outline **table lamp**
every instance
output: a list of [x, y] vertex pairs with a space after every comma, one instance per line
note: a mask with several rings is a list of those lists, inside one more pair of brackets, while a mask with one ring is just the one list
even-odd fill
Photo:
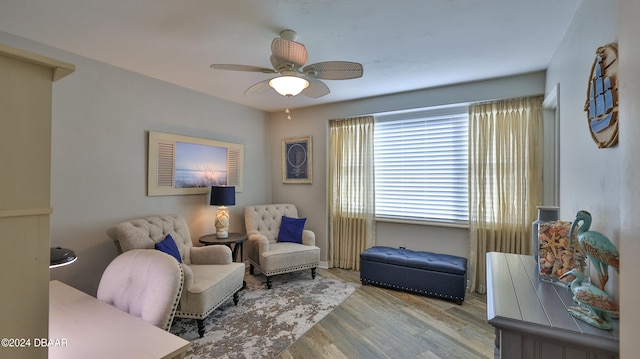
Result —
[[215, 205], [219, 206], [215, 217], [216, 236], [221, 239], [228, 238], [229, 223], [230, 219], [229, 212], [225, 206], [235, 205], [235, 186], [212, 186], [211, 189], [210, 205]]
[[49, 268], [54, 268], [67, 265], [72, 263], [78, 259], [74, 251], [70, 249], [58, 247], [50, 247], [50, 264]]

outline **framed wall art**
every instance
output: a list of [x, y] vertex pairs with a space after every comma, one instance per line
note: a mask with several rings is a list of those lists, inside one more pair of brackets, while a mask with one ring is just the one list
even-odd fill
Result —
[[201, 138], [149, 131], [148, 141], [148, 183], [147, 196], [202, 194], [209, 192], [211, 185], [224, 185], [235, 186], [237, 192], [242, 192], [243, 176], [243, 157], [244, 145]]
[[283, 183], [296, 184], [312, 184], [312, 139], [310, 135], [305, 137], [287, 138], [282, 140], [282, 179]]
[[618, 55], [618, 51], [617, 44], [611, 43], [597, 48], [595, 58], [590, 71], [587, 88], [587, 93], [584, 110], [587, 114], [588, 125], [592, 138], [599, 148], [606, 148], [614, 146], [618, 141], [618, 63], [617, 59]]

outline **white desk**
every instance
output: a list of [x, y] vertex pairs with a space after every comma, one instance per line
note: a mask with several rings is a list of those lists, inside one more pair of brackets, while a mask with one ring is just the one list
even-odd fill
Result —
[[183, 339], [141, 320], [78, 290], [58, 281], [50, 281], [49, 317], [49, 358], [79, 359], [94, 358], [132, 358], [139, 359], [146, 358], [155, 359], [184, 358], [190, 343]]

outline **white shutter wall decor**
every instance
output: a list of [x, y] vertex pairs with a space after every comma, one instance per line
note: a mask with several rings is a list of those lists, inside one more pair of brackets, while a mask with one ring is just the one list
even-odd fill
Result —
[[166, 187], [173, 188], [175, 184], [174, 168], [175, 158], [175, 143], [170, 142], [166, 142], [159, 140], [157, 143], [157, 151], [158, 155], [157, 162], [157, 187]]
[[226, 149], [226, 185], [235, 187], [236, 192], [243, 192], [243, 167], [244, 145], [240, 144], [219, 141], [150, 131], [148, 147], [148, 171], [147, 196], [173, 195], [204, 194], [210, 192], [210, 186], [182, 188], [176, 188], [176, 142], [207, 146], [222, 147]]
[[236, 189], [240, 184], [240, 158], [241, 152], [233, 148], [228, 148], [227, 157], [227, 186], [236, 186]]

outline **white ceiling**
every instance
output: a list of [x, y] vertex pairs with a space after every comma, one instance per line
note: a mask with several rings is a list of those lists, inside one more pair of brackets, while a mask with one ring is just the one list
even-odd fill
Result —
[[[547, 67], [578, 7], [580, 0], [251, 0], [0, 0], [0, 30], [165, 81], [231, 101], [266, 111], [278, 111], [288, 106], [294, 108], [537, 71]], [[329, 95], [316, 99], [299, 95], [289, 100], [272, 91], [259, 95], [244, 95], [246, 88], [273, 75], [257, 73], [211, 70], [208, 66], [213, 63], [232, 63], [269, 67], [270, 43], [284, 29], [294, 29], [309, 52], [309, 63], [336, 60], [360, 62], [364, 67], [364, 76], [360, 79], [325, 81], [331, 90]]]

